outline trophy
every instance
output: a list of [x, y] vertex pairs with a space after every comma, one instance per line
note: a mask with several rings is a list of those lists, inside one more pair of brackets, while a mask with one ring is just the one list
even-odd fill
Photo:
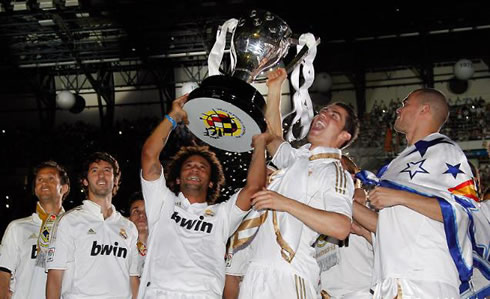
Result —
[[[252, 10], [249, 15], [234, 23], [233, 29], [231, 49], [232, 60], [237, 61], [231, 75], [213, 75], [211, 71], [209, 77], [203, 80], [200, 86], [192, 91], [189, 96], [184, 108], [188, 115], [189, 124], [188, 128], [196, 137], [216, 148], [236, 152], [245, 152], [251, 150], [252, 136], [265, 131], [267, 127], [264, 118], [265, 101], [263, 97], [250, 83], [265, 70], [274, 67], [286, 55], [291, 43], [291, 30], [285, 21], [268, 11]], [[224, 41], [222, 46], [224, 50]]]

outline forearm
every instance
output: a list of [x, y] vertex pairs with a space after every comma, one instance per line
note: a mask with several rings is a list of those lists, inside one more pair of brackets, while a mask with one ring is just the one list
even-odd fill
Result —
[[265, 144], [262, 143], [255, 146], [249, 167], [246, 184], [240, 193], [236, 204], [241, 210], [246, 211], [250, 209], [251, 205], [251, 199], [252, 195], [261, 190], [265, 185], [266, 178], [265, 155]]
[[364, 238], [371, 244], [372, 244], [372, 232], [371, 232], [367, 229], [354, 220], [351, 227], [351, 233], [358, 235]]
[[358, 222], [359, 224], [371, 232], [376, 232], [378, 214], [365, 206], [358, 203], [358, 202], [354, 201], [353, 204], [353, 216], [354, 220]]
[[46, 299], [59, 299], [61, 296], [61, 288], [63, 275], [64, 271], [62, 270], [54, 270], [52, 269], [48, 271], [48, 272], [46, 284]]
[[338, 213], [326, 211], [314, 208], [299, 202], [290, 198], [285, 211], [297, 218], [310, 228], [317, 232], [343, 241], [349, 235], [351, 222], [349, 217]]
[[225, 282], [225, 284], [223, 294], [223, 299], [234, 299], [238, 298], [240, 282], [240, 276], [226, 275]]
[[7, 272], [1, 271], [0, 272], [0, 299], [9, 299], [10, 285], [11, 274]]
[[139, 286], [140, 285], [140, 281], [139, 277], [135, 276], [131, 276], [130, 279], [131, 288], [132, 292], [132, 298], [135, 299], [137, 298]]
[[427, 197], [419, 195], [412, 193], [406, 192], [405, 191], [406, 195], [400, 198], [400, 204], [405, 206], [436, 221], [443, 222], [443, 218], [441, 208], [438, 199], [434, 198]]
[[[143, 146], [142, 150], [141, 161], [143, 177], [148, 180], [153, 180], [159, 177], [161, 172], [161, 167], [159, 157], [165, 145], [172, 130], [172, 124], [167, 118], [163, 118], [165, 119], [156, 127], [152, 133], [146, 140]], [[173, 116], [170, 114], [171, 118]]]
[[265, 118], [269, 124], [269, 128], [270, 132], [274, 135], [282, 138], [283, 135], [282, 130], [282, 119], [280, 107], [280, 102], [281, 92], [275, 88], [270, 88], [268, 93], [266, 110], [265, 114]]

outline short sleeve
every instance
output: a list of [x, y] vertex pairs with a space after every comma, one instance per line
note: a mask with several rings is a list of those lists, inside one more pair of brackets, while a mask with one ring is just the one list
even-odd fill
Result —
[[296, 152], [297, 150], [292, 147], [288, 142], [283, 142], [279, 147], [276, 152], [273, 158], [272, 157], [272, 162], [280, 169], [286, 168], [287, 167], [291, 165], [296, 160], [297, 156]]
[[74, 240], [73, 238], [76, 237], [76, 234], [72, 234], [69, 228], [69, 222], [66, 217], [61, 217], [56, 223], [51, 237], [46, 264], [46, 268], [47, 270], [51, 269], [66, 270], [68, 263], [72, 262], [74, 259], [73, 255], [75, 251]]
[[220, 204], [220, 213], [223, 213], [225, 218], [224, 229], [224, 236], [223, 234], [224, 239], [227, 239], [233, 234], [240, 224], [244, 217], [249, 211], [244, 211], [239, 208], [236, 204], [240, 190], [233, 195], [226, 201]]
[[348, 173], [336, 164], [335, 167], [329, 167], [324, 175], [324, 188], [313, 201], [313, 206], [316, 208], [331, 212], [342, 214], [352, 219], [352, 210], [354, 187], [352, 179]]
[[16, 231], [16, 226], [15, 222], [11, 222], [8, 226], [5, 232], [0, 245], [0, 267], [5, 268], [12, 272], [15, 271], [19, 262], [19, 253], [21, 252], [19, 248]]
[[161, 167], [161, 173], [159, 178], [153, 181], [148, 181], [143, 178], [142, 173], [140, 173], [142, 190], [148, 222], [149, 227], [153, 226], [159, 218], [161, 209], [162, 209], [164, 202], [170, 198], [174, 198], [175, 194], [167, 187], [163, 171], [163, 167]]
[[137, 246], [138, 237], [138, 233], [136, 228], [134, 224], [131, 222], [130, 224], [130, 228], [132, 232], [131, 251], [131, 259], [129, 267], [129, 275], [132, 276], [136, 276], [140, 277], [142, 272], [142, 266]]

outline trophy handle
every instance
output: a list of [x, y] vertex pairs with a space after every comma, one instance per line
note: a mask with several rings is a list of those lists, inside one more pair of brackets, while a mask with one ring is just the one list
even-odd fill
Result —
[[[305, 44], [298, 53], [288, 64], [285, 68], [287, 74], [290, 74], [299, 63], [301, 63], [307, 54], [310, 48]], [[289, 38], [290, 45], [291, 44], [298, 45], [300, 40], [292, 38]], [[267, 78], [261, 78], [257, 80], [253, 81], [257, 83], [262, 83], [267, 81]], [[317, 37], [316, 42], [317, 47], [321, 42], [321, 39]]]
[[[307, 54], [310, 48], [307, 44], [305, 44], [298, 53], [289, 63], [286, 67], [286, 70], [288, 74], [302, 61]], [[315, 43], [317, 47], [321, 42], [321, 38], [317, 38]], [[299, 43], [299, 40], [296, 41]]]

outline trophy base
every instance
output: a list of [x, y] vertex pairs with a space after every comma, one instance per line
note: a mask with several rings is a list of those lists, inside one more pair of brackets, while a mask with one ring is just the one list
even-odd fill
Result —
[[191, 132], [199, 139], [212, 146], [223, 150], [235, 152], [246, 152], [251, 150], [252, 136], [259, 134], [265, 131], [267, 127], [264, 118], [265, 101], [261, 94], [251, 85], [241, 80], [232, 77], [219, 75], [206, 78], [202, 83], [200, 87], [191, 92], [186, 103], [183, 108], [187, 113], [189, 122], [188, 127]]

